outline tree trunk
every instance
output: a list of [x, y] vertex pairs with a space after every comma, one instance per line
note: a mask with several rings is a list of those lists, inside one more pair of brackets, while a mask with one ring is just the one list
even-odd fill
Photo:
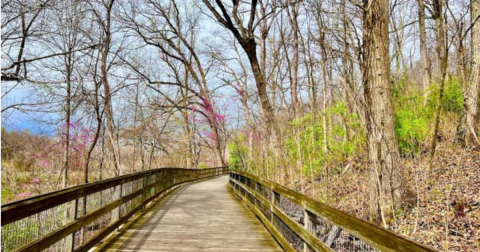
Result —
[[95, 87], [94, 92], [94, 103], [93, 105], [95, 110], [97, 127], [96, 128], [94, 137], [88, 151], [86, 155], [84, 166], [84, 183], [88, 183], [90, 182], [88, 177], [89, 173], [89, 166], [93, 152], [100, 136], [102, 125], [102, 114], [100, 110], [99, 92], [100, 86], [101, 84], [97, 82], [94, 82]]
[[480, 144], [477, 133], [478, 133], [478, 100], [480, 88], [480, 16], [480, 0], [471, 0], [471, 21], [473, 26], [471, 30], [472, 59], [471, 60], [471, 74], [469, 80], [469, 85], [465, 93], [466, 122], [467, 133], [466, 140], [467, 145]]
[[273, 134], [273, 142], [275, 147], [280, 147], [280, 138], [279, 129], [275, 119], [275, 115], [268, 97], [267, 90], [267, 84], [264, 75], [263, 75], [258, 62], [256, 54], [256, 44], [253, 38], [247, 42], [240, 43], [246, 52], [250, 63], [256, 84], [260, 101], [263, 114], [267, 128], [267, 135]]
[[389, 14], [389, 8], [388, 1], [378, 0], [366, 0], [364, 4], [363, 29], [363, 49], [364, 57], [363, 76], [364, 94], [366, 105], [366, 124], [368, 141], [367, 142], [369, 162], [368, 166], [371, 170], [372, 188], [371, 194], [372, 206], [371, 213], [386, 226], [385, 217], [385, 209], [387, 201], [390, 201], [388, 205], [395, 206], [401, 199], [404, 180], [404, 174], [400, 167], [398, 159], [399, 155], [397, 143], [394, 130], [393, 109], [392, 104], [392, 92], [390, 84], [389, 38], [388, 30]]
[[440, 67], [440, 75], [437, 81], [440, 85], [439, 95], [438, 100], [438, 104], [436, 110], [435, 122], [430, 151], [430, 162], [428, 171], [428, 175], [431, 180], [433, 168], [433, 163], [436, 151], [437, 139], [439, 132], [440, 121], [441, 115], [441, 108], [443, 103], [444, 91], [445, 84], [446, 80], [448, 61], [448, 56], [447, 47], [445, 39], [445, 25], [443, 15], [443, 0], [434, 0], [432, 6], [433, 4], [433, 17], [435, 21], [437, 44], [436, 48], [437, 52], [437, 56], [439, 61]]
[[65, 59], [66, 63], [66, 83], [67, 85], [66, 90], [67, 94], [66, 94], [65, 117], [65, 157], [63, 171], [64, 169], [64, 174], [62, 184], [62, 188], [67, 188], [68, 184], [69, 163], [70, 155], [70, 136], [71, 114], [71, 75], [72, 69], [71, 60], [71, 56], [72, 55], [68, 54]]
[[188, 100], [189, 78], [189, 73], [187, 67], [184, 67], [185, 71], [184, 76], [184, 87], [181, 87], [180, 89], [182, 96], [183, 106], [186, 108], [181, 112], [183, 113], [184, 121], [184, 129], [185, 133], [184, 138], [185, 151], [186, 161], [185, 159], [186, 164], [186, 168], [192, 168], [194, 167], [193, 156], [193, 150], [192, 145], [193, 137], [193, 133], [190, 127], [189, 118], [189, 112], [187, 108], [188, 104]]
[[294, 117], [298, 117], [300, 114], [300, 106], [298, 98], [298, 80], [299, 58], [299, 36], [298, 21], [297, 19], [299, 10], [300, 2], [294, 1], [287, 9], [289, 16], [289, 20], [292, 30], [293, 39], [292, 43], [293, 55], [291, 65], [291, 91], [292, 101], [294, 113]]
[[111, 35], [111, 13], [114, 0], [111, 0], [107, 5], [107, 10], [105, 24], [105, 35], [101, 57], [101, 66], [102, 84], [104, 88], [104, 95], [105, 99], [104, 104], [105, 104], [104, 109], [107, 121], [106, 120], [107, 125], [106, 126], [107, 136], [109, 140], [108, 145], [115, 170], [117, 176], [121, 175], [122, 173], [119, 162], [119, 157], [117, 157], [117, 152], [115, 149], [116, 143], [116, 135], [113, 112], [111, 97], [111, 92], [109, 83], [108, 78], [108, 56], [110, 51]]
[[421, 72], [420, 72], [422, 80], [421, 79], [423, 92], [424, 92], [425, 100], [425, 105], [428, 97], [428, 88], [430, 84], [430, 75], [428, 54], [426, 40], [426, 36], [425, 15], [424, 0], [417, 0], [418, 6], [419, 25], [420, 45], [420, 66]]
[[[66, 92], [65, 119], [65, 150], [62, 185], [62, 188], [68, 188], [68, 180], [70, 169], [70, 148], [71, 114], [71, 97], [72, 99], [71, 90], [71, 85], [72, 61], [72, 55], [68, 53], [65, 57], [66, 75], [66, 85], [67, 83]], [[67, 209], [64, 214], [63, 224], [66, 224], [74, 218], [75, 212], [74, 214], [75, 207], [73, 202], [67, 202]], [[73, 246], [74, 240], [72, 235], [69, 235], [64, 238], [63, 248], [67, 250], [71, 249]]]
[[328, 131], [327, 126], [327, 76], [330, 76], [327, 72], [327, 54], [325, 42], [325, 33], [322, 31], [320, 35], [320, 40], [321, 54], [322, 60], [320, 64], [321, 64], [323, 80], [322, 91], [322, 116], [323, 138], [323, 143], [324, 155], [327, 155], [328, 150], [327, 131]]
[[[350, 50], [349, 44], [348, 31], [349, 27], [347, 19], [346, 4], [346, 0], [342, 0], [342, 17], [343, 39], [343, 43], [344, 43], [342, 59], [343, 73], [343, 87], [345, 90], [345, 98], [347, 107], [350, 114], [355, 113], [355, 96], [354, 98], [355, 89], [351, 75], [349, 70], [352, 63], [349, 59], [349, 48]], [[350, 70], [353, 71], [353, 69]]]

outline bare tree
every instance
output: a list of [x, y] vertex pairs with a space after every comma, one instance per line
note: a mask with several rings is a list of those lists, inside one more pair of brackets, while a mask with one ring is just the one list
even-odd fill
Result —
[[[6, 1], [2, 3], [2, 13], [7, 13], [11, 15], [2, 16], [2, 73], [1, 77], [2, 81], [19, 81], [26, 78], [27, 72], [25, 56], [25, 52], [27, 44], [31, 37], [38, 36], [42, 27], [39, 27], [42, 23], [36, 22], [41, 14], [45, 11], [50, 4], [49, 0], [32, 3], [25, 1]], [[4, 61], [8, 61], [9, 65], [3, 67]]]
[[[253, 0], [251, 3], [247, 10], [244, 10], [245, 6], [240, 7], [240, 1], [233, 1], [231, 8], [231, 11], [228, 11], [226, 5], [219, 0], [216, 1], [216, 7], [211, 4], [209, 0], [203, 0], [204, 3], [218, 22], [232, 33], [245, 52], [250, 63], [257, 87], [257, 91], [261, 104], [263, 114], [267, 128], [267, 132], [273, 132], [274, 136], [274, 141], [280, 141], [279, 133], [280, 134], [273, 109], [267, 93], [267, 84], [265, 76], [259, 64], [256, 48], [257, 44], [255, 40], [255, 29], [258, 25], [255, 22], [258, 0]], [[275, 13], [268, 13], [264, 16], [259, 18], [259, 20], [265, 19], [274, 14]], [[240, 15], [240, 13], [249, 13], [246, 15]]]
[[113, 20], [112, 16], [115, 0], [102, 0], [96, 3], [90, 3], [91, 8], [90, 9], [96, 19], [95, 20], [99, 27], [100, 31], [99, 37], [101, 46], [99, 48], [100, 54], [99, 77], [104, 93], [104, 110], [106, 118], [106, 131], [108, 139], [109, 139], [108, 144], [113, 165], [117, 175], [121, 175], [122, 173], [120, 162], [120, 149], [118, 146], [118, 132], [115, 125], [115, 120], [112, 102], [112, 89], [109, 80], [109, 70], [111, 67], [111, 54], [116, 54], [116, 52], [112, 51], [112, 39], [113, 35], [112, 32]]
[[[215, 110], [211, 92], [208, 86], [207, 75], [212, 63], [208, 64], [202, 63], [201, 58], [195, 48], [195, 37], [194, 30], [197, 25], [198, 20], [187, 20], [182, 19], [179, 9], [175, 1], [170, 1], [167, 5], [158, 1], [147, 1], [153, 8], [153, 13], [146, 13], [145, 15], [153, 15], [160, 18], [157, 24], [150, 25], [141, 23], [138, 18], [132, 15], [126, 17], [133, 31], [148, 45], [158, 48], [161, 52], [165, 62], [173, 72], [175, 77], [175, 81], [151, 81], [150, 84], [161, 85], [169, 85], [178, 86], [183, 94], [187, 96], [186, 90], [194, 94], [201, 101], [197, 104], [202, 108], [212, 133], [213, 150], [217, 161], [221, 165], [225, 164], [223, 152], [224, 152], [224, 142], [221, 136], [218, 120], [218, 115]], [[181, 63], [185, 70], [185, 80], [180, 76], [180, 72], [176, 70], [173, 64], [174, 61]], [[198, 92], [191, 88], [185, 81], [190, 78], [196, 85]], [[192, 108], [183, 106], [183, 110]], [[170, 35], [174, 35], [175, 39], [171, 38]], [[182, 27], [185, 22], [187, 27]], [[171, 104], [177, 104], [173, 100]], [[185, 98], [182, 103], [185, 105]], [[160, 91], [158, 88], [154, 90]]]

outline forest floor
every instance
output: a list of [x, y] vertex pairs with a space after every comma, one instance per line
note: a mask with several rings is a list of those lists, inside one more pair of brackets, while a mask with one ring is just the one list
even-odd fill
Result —
[[[425, 175], [418, 175], [424, 171], [409, 169], [409, 181], [417, 181], [416, 190], [419, 195], [417, 210], [407, 213], [406, 223], [401, 226], [411, 226], [415, 228], [412, 233], [408, 235], [420, 241], [424, 241], [431, 245], [443, 250], [458, 251], [480, 251], [480, 148], [467, 150], [455, 149], [440, 146], [434, 166], [433, 177], [430, 184]], [[430, 158], [425, 157], [407, 166], [412, 167], [427, 167]]]
[[[404, 164], [407, 171], [407, 186], [411, 192], [409, 201], [411, 206], [404, 210], [398, 210], [393, 220], [388, 220], [389, 228], [398, 233], [443, 251], [480, 251], [480, 147], [469, 149], [463, 149], [451, 144], [441, 143], [438, 148], [433, 166], [432, 179], [428, 178], [429, 155], [422, 156], [417, 158], [404, 160]], [[329, 184], [330, 190], [329, 195], [335, 195], [329, 204], [361, 218], [366, 218], [368, 210], [368, 173], [359, 166], [342, 175], [337, 177]]]

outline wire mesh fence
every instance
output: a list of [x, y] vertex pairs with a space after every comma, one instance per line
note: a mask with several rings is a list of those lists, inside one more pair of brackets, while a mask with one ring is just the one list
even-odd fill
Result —
[[2, 226], [1, 239], [2, 237], [2, 251], [10, 251], [36, 240], [39, 238], [44, 236], [70, 222], [74, 220], [74, 201], [71, 201], [52, 208], [48, 209], [15, 222], [10, 223]]
[[[269, 181], [264, 180], [244, 172], [231, 172], [229, 185], [244, 201], [248, 201], [250, 208], [256, 208], [255, 213], [263, 215], [267, 228], [271, 225], [275, 229], [272, 233], [286, 251], [307, 251], [328, 250], [344, 252], [352, 252], [357, 251], [374, 252], [381, 251], [369, 244], [379, 244], [384, 248], [390, 245], [390, 250], [400, 248], [404, 251], [436, 251], [436, 250], [414, 242], [383, 229], [367, 223], [354, 217], [310, 199], [305, 196]], [[335, 224], [331, 221], [336, 219], [335, 214], [346, 217], [356, 223], [352, 230], [358, 233], [363, 233], [362, 228], [373, 234], [383, 234], [377, 238], [365, 236], [359, 237], [353, 234], [341, 226]], [[320, 212], [328, 212], [325, 217], [314, 213], [311, 205], [318, 207]], [[336, 223], [345, 223], [342, 219]], [[347, 227], [352, 228], [352, 222]], [[389, 236], [391, 240], [384, 239]]]
[[228, 167], [221, 167], [208, 169], [194, 169], [164, 168], [137, 173], [66, 189], [7, 204], [2, 206], [1, 251], [29, 250], [60, 251], [76, 251], [85, 250], [94, 245], [97, 240], [106, 236], [113, 227], [117, 227], [155, 198], [184, 183], [216, 176], [228, 173]]

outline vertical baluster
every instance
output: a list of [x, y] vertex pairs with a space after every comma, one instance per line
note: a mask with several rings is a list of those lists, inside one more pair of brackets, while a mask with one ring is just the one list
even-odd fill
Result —
[[239, 176], [238, 174], [236, 179], [238, 183], [236, 185], [237, 191], [241, 192], [240, 189], [241, 178], [240, 175]]
[[[254, 190], [255, 194], [259, 194], [259, 190], [260, 186], [257, 182], [254, 181]], [[259, 203], [257, 199], [256, 195], [252, 195], [254, 196], [254, 204], [256, 208], [259, 208]]]
[[161, 190], [164, 190], [165, 188], [165, 171], [163, 171], [165, 170], [161, 171], [160, 176], [161, 181], [162, 181], [160, 185], [161, 187], [160, 191]]
[[[304, 225], [305, 229], [311, 233], [315, 236], [316, 236], [316, 231], [317, 216], [306, 209], [304, 207]], [[307, 244], [304, 240], [303, 245], [303, 252], [316, 251], [312, 249], [309, 244]]]
[[278, 205], [279, 205], [280, 201], [280, 194], [279, 194], [272, 189], [271, 200], [271, 205], [270, 209], [271, 215], [271, 222], [273, 225], [274, 221], [274, 207]]
[[[248, 186], [247, 177], [243, 177], [243, 182], [244, 188], [248, 188]], [[247, 197], [247, 193], [245, 189], [243, 191], [243, 196]]]
[[[119, 192], [118, 193], [118, 199], [121, 199], [122, 198], [123, 190], [123, 184], [119, 184], [121, 185], [117, 186]], [[117, 206], [118, 212], [116, 218], [117, 220], [120, 219], [121, 215], [121, 210], [120, 212], [121, 208], [120, 210], [121, 204], [118, 208]], [[119, 230], [120, 230], [120, 227], [116, 228]], [[112, 203], [114, 200], [116, 199], [112, 199]]]
[[[79, 204], [78, 200], [80, 199], [76, 198], [75, 200], [74, 211], [74, 220], [77, 220], [78, 216], [78, 202]], [[74, 231], [71, 235], [72, 242], [71, 243], [71, 250], [69, 251], [74, 251], [75, 247], [75, 233]]]
[[152, 180], [150, 184], [152, 184], [153, 185], [149, 191], [150, 191], [149, 196], [149, 197], [155, 195], [156, 187], [156, 175], [154, 174], [151, 175], [151, 180]]
[[[76, 206], [75, 202], [74, 202], [68, 201], [70, 202], [65, 203], [65, 209], [63, 215], [62, 225], [67, 225], [71, 220], [75, 213], [72, 213], [72, 211], [76, 210]], [[70, 235], [63, 238], [63, 244], [61, 245], [61, 249], [62, 251], [66, 251], [70, 250], [73, 246], [73, 235]], [[33, 218], [29, 218], [29, 220], [33, 220]], [[31, 224], [26, 225], [30, 227]]]
[[158, 191], [159, 193], [158, 183], [157, 185], [158, 179], [158, 173], [155, 173], [154, 178], [154, 185], [153, 189], [154, 187], [153, 195], [155, 195]]
[[[141, 204], [142, 204], [146, 201], [147, 197], [147, 192], [143, 189], [145, 189], [146, 185], [148, 181], [148, 175], [144, 175], [142, 178], [142, 185], [141, 190], [144, 190], [143, 193], [141, 195]], [[141, 210], [142, 211], [144, 211], [145, 207], [144, 205]]]

